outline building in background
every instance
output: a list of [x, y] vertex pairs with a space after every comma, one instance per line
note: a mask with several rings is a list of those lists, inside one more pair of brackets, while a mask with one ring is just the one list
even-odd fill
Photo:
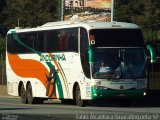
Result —
[[66, 0], [67, 2], [66, 6], [71, 7], [71, 6], [74, 7], [86, 7], [87, 0]]
[[65, 20], [67, 20], [71, 18], [72, 20], [72, 15], [75, 19], [74, 15], [78, 16], [79, 21], [80, 20], [84, 19], [82, 20], [94, 20], [109, 21], [111, 20], [111, 12], [112, 0], [65, 0]]
[[111, 8], [111, 1], [113, 0], [66, 0], [66, 6], [71, 7], [85, 7], [98, 8], [102, 9], [103, 8], [109, 8], [107, 9]]

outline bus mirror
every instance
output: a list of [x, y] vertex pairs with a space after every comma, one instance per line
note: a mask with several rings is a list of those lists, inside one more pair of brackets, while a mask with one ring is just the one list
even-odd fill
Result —
[[89, 55], [89, 63], [92, 63], [94, 60], [93, 49], [93, 45], [89, 45], [88, 53]]
[[156, 57], [156, 53], [154, 49], [151, 45], [146, 45], [147, 50], [149, 51], [148, 54], [149, 62], [152, 63], [155, 61]]

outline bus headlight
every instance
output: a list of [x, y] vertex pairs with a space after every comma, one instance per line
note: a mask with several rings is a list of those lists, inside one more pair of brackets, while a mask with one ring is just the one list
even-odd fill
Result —
[[108, 88], [104, 86], [99, 86], [95, 85], [92, 87], [97, 90], [106, 90]]

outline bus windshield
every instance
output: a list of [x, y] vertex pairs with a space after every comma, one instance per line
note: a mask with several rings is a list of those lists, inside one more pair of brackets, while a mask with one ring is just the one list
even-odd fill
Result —
[[138, 48], [94, 48], [94, 61], [92, 67], [92, 74], [93, 78], [98, 79], [133, 79], [144, 78], [146, 74], [145, 67], [146, 67], [145, 56], [144, 48], [140, 48], [140, 47]]

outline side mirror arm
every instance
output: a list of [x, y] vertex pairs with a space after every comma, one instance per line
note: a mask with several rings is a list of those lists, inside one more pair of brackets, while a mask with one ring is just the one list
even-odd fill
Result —
[[150, 62], [153, 63], [154, 62], [156, 58], [156, 54], [154, 48], [150, 45], [146, 45], [147, 50], [149, 51], [150, 57]]

